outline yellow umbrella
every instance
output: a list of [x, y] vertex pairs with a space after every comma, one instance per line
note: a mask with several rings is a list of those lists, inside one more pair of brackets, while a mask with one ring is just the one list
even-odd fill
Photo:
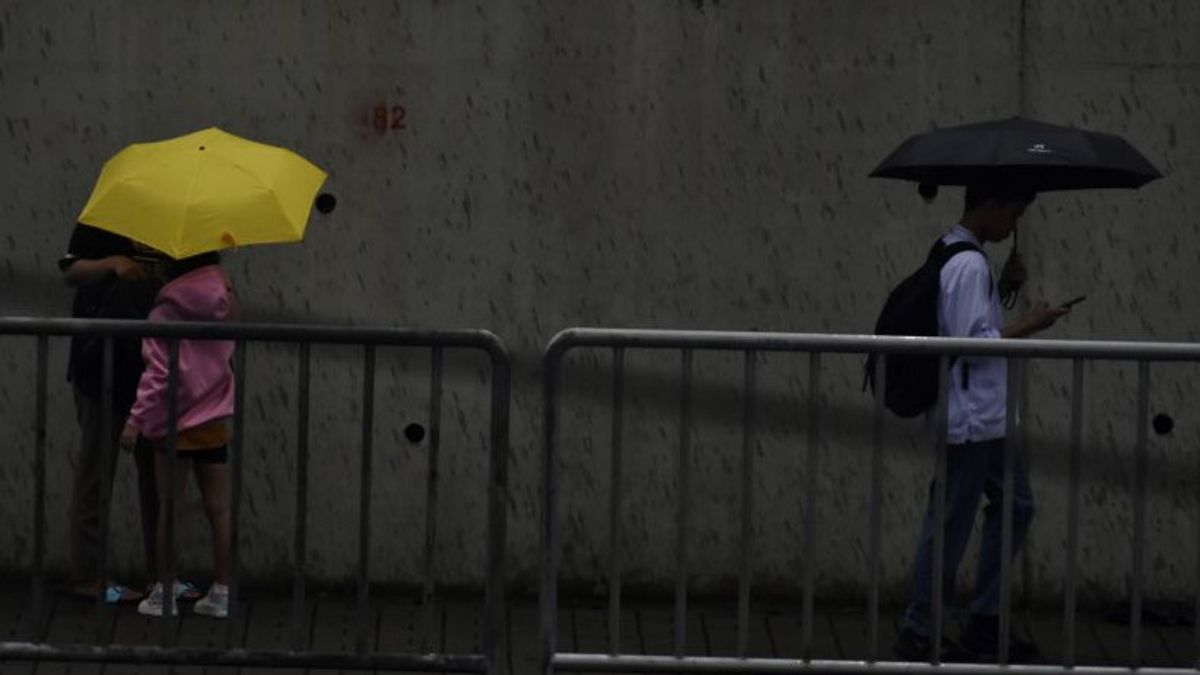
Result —
[[165, 141], [130, 145], [107, 161], [78, 221], [127, 237], [179, 259], [223, 248], [253, 244], [300, 241], [303, 237], [314, 196], [326, 178], [326, 173], [293, 151], [244, 139], [214, 127]]

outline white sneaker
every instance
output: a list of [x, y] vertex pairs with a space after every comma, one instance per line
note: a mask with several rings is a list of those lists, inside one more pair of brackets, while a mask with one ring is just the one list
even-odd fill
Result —
[[228, 614], [229, 596], [228, 586], [213, 582], [205, 596], [196, 601], [193, 609], [196, 614], [206, 615], [215, 618], [227, 618]]
[[[154, 583], [148, 596], [139, 602], [137, 609], [139, 614], [151, 616], [162, 616], [164, 612], [164, 598], [163, 587], [160, 582]], [[172, 607], [172, 616], [178, 616], [178, 603], [174, 603]]]

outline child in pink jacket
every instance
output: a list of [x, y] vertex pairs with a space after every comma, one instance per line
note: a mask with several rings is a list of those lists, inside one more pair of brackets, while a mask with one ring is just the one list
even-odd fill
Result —
[[[194, 607], [194, 612], [224, 619], [228, 614], [228, 586], [230, 543], [230, 518], [227, 462], [228, 422], [234, 411], [234, 381], [230, 360], [236, 345], [230, 340], [179, 340], [178, 368], [176, 377], [177, 427], [174, 494], [180, 498], [185, 494], [187, 473], [193, 470], [213, 535], [214, 583]], [[148, 318], [152, 321], [226, 321], [236, 318], [236, 302], [227, 276], [219, 265], [219, 254], [209, 253], [177, 261], [168, 266], [166, 284], [161, 288]], [[167, 447], [167, 389], [169, 373], [169, 340], [149, 337], [143, 340], [144, 369], [121, 441], [122, 448], [131, 449], [139, 435], [150, 440], [156, 447], [155, 464], [160, 503], [164, 503], [169, 488]], [[175, 551], [167, 551], [165, 539], [167, 513], [159, 511], [157, 535], [159, 578], [174, 578]], [[138, 607], [138, 613], [161, 616], [164, 608], [163, 586], [159, 581]]]

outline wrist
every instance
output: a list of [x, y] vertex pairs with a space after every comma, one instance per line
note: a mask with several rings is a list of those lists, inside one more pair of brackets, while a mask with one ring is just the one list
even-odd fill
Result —
[[1018, 338], [1025, 337], [1034, 331], [1029, 317], [1027, 316], [1018, 319], [1003, 330], [1003, 336], [1007, 338]]

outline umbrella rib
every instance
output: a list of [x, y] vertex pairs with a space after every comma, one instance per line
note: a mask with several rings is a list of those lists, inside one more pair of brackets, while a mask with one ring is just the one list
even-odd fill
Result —
[[[176, 241], [173, 243], [175, 247], [175, 252], [182, 252], [183, 248], [183, 240], [184, 232], [188, 231], [187, 225], [189, 221], [193, 204], [193, 197], [195, 194], [200, 180], [201, 164], [204, 160], [204, 156], [197, 157], [196, 169], [193, 173], [186, 197], [181, 206], [183, 212], [181, 221], [184, 225], [178, 229], [176, 235]], [[171, 256], [175, 257], [173, 251]]]
[[[253, 185], [257, 192], [269, 194], [282, 211], [282, 206], [278, 201], [278, 197], [262, 179], [256, 174], [243, 166], [235, 160], [227, 158], [228, 166], [239, 172], [246, 180], [247, 184]], [[200, 181], [200, 172], [198, 169], [194, 176], [184, 205], [185, 213], [185, 223], [190, 211], [195, 207], [196, 203], [193, 199]], [[239, 241], [235, 239], [235, 245], [246, 243], [263, 243], [256, 241]], [[182, 234], [187, 228], [180, 229], [181, 241], [177, 242], [177, 246], [183, 247]], [[227, 231], [231, 229], [230, 223], [224, 223]]]
[[[260, 193], [266, 193], [281, 214], [287, 214], [283, 204], [279, 200], [279, 196], [276, 190], [272, 189], [259, 175], [247, 169], [237, 162], [231, 162], [232, 166], [248, 178], [249, 182], [254, 184]], [[235, 245], [240, 245], [243, 243], [266, 243], [266, 241], [249, 241], [245, 242], [235, 241]]]

